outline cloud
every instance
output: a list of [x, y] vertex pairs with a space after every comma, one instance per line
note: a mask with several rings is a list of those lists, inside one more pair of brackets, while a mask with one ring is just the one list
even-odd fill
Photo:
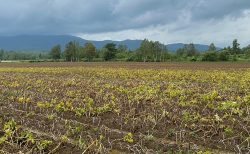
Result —
[[73, 0], [10, 0], [0, 0], [0, 35], [38, 34], [68, 34], [81, 36], [86, 38], [102, 40], [107, 39], [113, 39], [117, 40], [126, 39], [135, 39], [148, 38], [158, 40], [165, 43], [174, 42], [185, 42], [194, 41], [200, 43], [207, 43], [211, 41], [215, 41], [222, 45], [228, 44], [232, 39], [237, 38], [246, 44], [249, 43], [246, 36], [250, 34], [248, 29], [250, 15], [248, 11], [250, 8], [250, 0], [157, 0]]
[[[250, 42], [249, 37], [250, 31], [249, 26], [250, 28], [250, 11], [245, 11], [241, 17], [237, 18], [232, 18], [231, 16], [227, 16], [220, 20], [219, 21], [214, 19], [209, 20], [205, 21], [201, 21], [189, 22], [188, 18], [186, 22], [184, 15], [181, 21], [181, 17], [177, 22], [170, 24], [154, 26], [150, 26], [145, 28], [136, 29], [132, 29], [115, 32], [107, 32], [92, 34], [78, 34], [80, 37], [87, 38], [91, 40], [123, 40], [128, 38], [133, 39], [141, 39], [148, 38], [154, 40], [160, 41], [167, 44], [170, 43], [179, 43], [177, 42], [189, 43], [191, 42], [203, 44], [209, 44], [213, 42], [218, 46], [223, 47], [231, 45], [233, 39], [238, 38], [240, 43], [242, 47], [248, 45]], [[189, 15], [185, 15], [187, 19]]]

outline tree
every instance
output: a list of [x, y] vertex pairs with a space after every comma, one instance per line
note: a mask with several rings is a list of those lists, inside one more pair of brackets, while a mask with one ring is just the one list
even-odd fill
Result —
[[192, 57], [190, 56], [195, 56], [197, 53], [196, 48], [195, 50], [195, 45], [192, 43], [189, 44], [184, 46], [184, 50], [187, 54], [187, 56]]
[[234, 39], [232, 45], [232, 50], [233, 54], [239, 54], [241, 52], [240, 45], [241, 44], [239, 44], [237, 39]]
[[178, 50], [177, 48], [176, 55], [179, 56], [184, 56], [185, 54], [184, 48], [179, 48]]
[[224, 50], [226, 50], [231, 53], [232, 53], [232, 48], [229, 46], [225, 48], [227, 49]]
[[72, 61], [70, 62], [75, 61], [79, 61], [80, 59], [80, 55], [81, 49], [79, 45], [80, 44], [74, 41], [70, 41], [67, 45], [66, 43], [65, 52], [64, 50], [64, 55], [66, 59], [66, 61]]
[[88, 61], [92, 61], [96, 54], [96, 48], [93, 43], [89, 43], [91, 42], [87, 43], [84, 45], [84, 49], [86, 57], [88, 60]]
[[218, 55], [216, 51], [209, 51], [205, 53], [204, 54], [202, 60], [205, 61], [217, 61], [218, 59]]
[[61, 55], [61, 49], [60, 45], [57, 45], [55, 46], [51, 49], [50, 54], [52, 57], [52, 59], [56, 60], [60, 59]]
[[108, 50], [103, 51], [105, 52], [104, 53], [103, 57], [105, 61], [107, 61], [111, 60], [115, 58], [117, 51], [116, 46], [117, 45], [113, 43], [110, 43], [106, 44], [104, 48]]
[[154, 53], [152, 53], [154, 61], [156, 62], [157, 61], [161, 61], [163, 56], [163, 52], [167, 52], [167, 50], [164, 44], [162, 44], [158, 41], [152, 42], [153, 43], [152, 46], [153, 44], [152, 48], [152, 52]]
[[119, 60], [126, 60], [129, 56], [129, 52], [119, 52], [116, 54], [116, 58]]
[[141, 56], [144, 62], [148, 61], [147, 60], [150, 56], [150, 54], [152, 50], [152, 45], [151, 41], [147, 40], [149, 39], [144, 39], [141, 43], [139, 50]]
[[[39, 59], [42, 59], [42, 54], [40, 52], [38, 56]], [[61, 53], [60, 54], [61, 54]], [[60, 55], [61, 56], [61, 55]]]
[[214, 43], [211, 43], [209, 46], [208, 52], [209, 51], [216, 51], [216, 47], [215, 47]]
[[229, 55], [230, 55], [229, 51], [225, 50], [221, 51], [219, 53], [218, 59], [221, 61], [228, 61], [229, 59]]
[[4, 52], [4, 50], [2, 48], [0, 51], [0, 61], [3, 60]]
[[83, 50], [83, 46], [82, 48], [79, 44], [79, 42], [75, 42], [75, 47], [76, 53], [75, 51], [76, 56], [75, 54], [76, 61], [80, 62], [78, 61], [80, 61], [84, 51]]
[[127, 46], [123, 44], [119, 44], [117, 48], [117, 51], [120, 52], [126, 52], [128, 50]]
[[64, 53], [66, 60], [67, 61], [71, 61], [73, 60], [72, 56], [73, 58], [73, 53], [74, 51], [72, 50], [76, 50], [74, 48], [74, 44], [71, 40], [68, 44], [66, 44]]
[[144, 39], [141, 43], [140, 47], [138, 51], [138, 55], [142, 61], [143, 60], [144, 62], [149, 61], [163, 61], [167, 58], [164, 57], [168, 57], [164, 54], [168, 52], [166, 46], [158, 41], [149, 41], [148, 39]]
[[247, 49], [245, 52], [246, 57], [250, 57], [250, 49]]
[[248, 45], [248, 46], [243, 48], [242, 51], [248, 59], [249, 56], [250, 58], [250, 45]]

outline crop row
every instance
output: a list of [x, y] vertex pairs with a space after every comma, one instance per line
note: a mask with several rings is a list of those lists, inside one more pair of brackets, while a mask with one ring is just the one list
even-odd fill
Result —
[[[38, 130], [47, 134], [51, 133], [58, 138], [55, 142], [59, 144], [62, 136], [69, 139], [68, 144], [77, 145], [76, 142], [84, 138], [86, 145], [81, 149], [87, 149], [97, 139], [102, 152], [112, 151], [112, 149], [130, 152], [141, 152], [152, 151], [165, 152], [173, 150], [198, 152], [219, 150], [227, 152], [250, 152], [250, 70], [232, 70], [228, 71], [222, 70], [197, 71], [185, 70], [154, 70], [148, 69], [138, 70], [102, 68], [61, 67], [63, 68], [0, 68], [0, 108], [5, 123], [12, 119], [22, 126], [34, 130]], [[80, 125], [85, 128], [74, 135], [70, 133], [71, 128], [75, 129]]]

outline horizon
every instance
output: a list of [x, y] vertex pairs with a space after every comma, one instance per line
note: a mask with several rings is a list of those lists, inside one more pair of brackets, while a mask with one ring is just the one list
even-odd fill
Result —
[[[0, 37], [14, 37], [31, 36], [64, 36], [75, 37], [88, 41], [93, 41], [97, 42], [108, 41], [120, 42], [127, 41], [144, 41], [142, 40], [147, 39], [153, 41], [158, 41], [156, 40], [146, 38], [142, 39], [130, 39], [130, 38], [119, 40], [91, 40], [78, 36], [63, 34], [57, 34], [59, 35], [55, 34], [56, 35], [50, 34], [20, 34], [18, 35], [0, 35]], [[167, 43], [160, 42], [166, 45], [167, 47], [167, 45], [180, 44], [188, 44], [192, 43], [196, 45], [205, 45], [209, 46], [212, 43], [214, 43], [215, 44], [217, 48], [221, 48], [222, 49], [226, 47], [231, 46], [232, 43], [225, 46], [219, 46], [215, 43], [217, 42], [212, 42], [207, 44], [206, 43], [192, 42], [186, 42], [188, 43], [180, 42]], [[243, 47], [247, 47], [248, 45], [244, 46], [240, 46], [243, 48]]]
[[[17, 35], [1, 36], [0, 34], [0, 37], [26, 37], [24, 36], [33, 37], [45, 36], [51, 37], [55, 37], [53, 36], [60, 37], [74, 37], [79, 38], [86, 41], [93, 42], [106, 42], [104, 41], [116, 42], [133, 41], [144, 41], [142, 40], [147, 39], [149, 40], [152, 41], [157, 41], [155, 40], [150, 39], [146, 38], [142, 39], [133, 39], [117, 40], [90, 40], [83, 38], [82, 38], [78, 36], [62, 34], [63, 35], [58, 34], [60, 35], [44, 34], [34, 34], [36, 35], [28, 34], [19, 34], [21, 35]], [[212, 43], [214, 43], [218, 49], [222, 49], [225, 47], [218, 46], [217, 47], [216, 43], [212, 42], [209, 44], [205, 44], [194, 42], [185, 43], [181, 42], [177, 42], [173, 43], [169, 43], [167, 44], [163, 43], [163, 44], [167, 46], [172, 45], [184, 45], [191, 44], [191, 43], [195, 45], [208, 46]], [[161, 43], [163, 42], [159, 42]], [[116, 45], [118, 45], [117, 43]], [[224, 46], [226, 47], [228, 46]]]

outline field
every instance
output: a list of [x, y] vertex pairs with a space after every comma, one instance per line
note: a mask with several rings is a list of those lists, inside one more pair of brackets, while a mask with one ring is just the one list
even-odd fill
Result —
[[201, 154], [220, 153], [250, 153], [250, 63], [115, 63], [64, 63], [0, 63], [0, 153], [79, 153], [108, 153], [112, 154], [121, 153], [197, 153]]

